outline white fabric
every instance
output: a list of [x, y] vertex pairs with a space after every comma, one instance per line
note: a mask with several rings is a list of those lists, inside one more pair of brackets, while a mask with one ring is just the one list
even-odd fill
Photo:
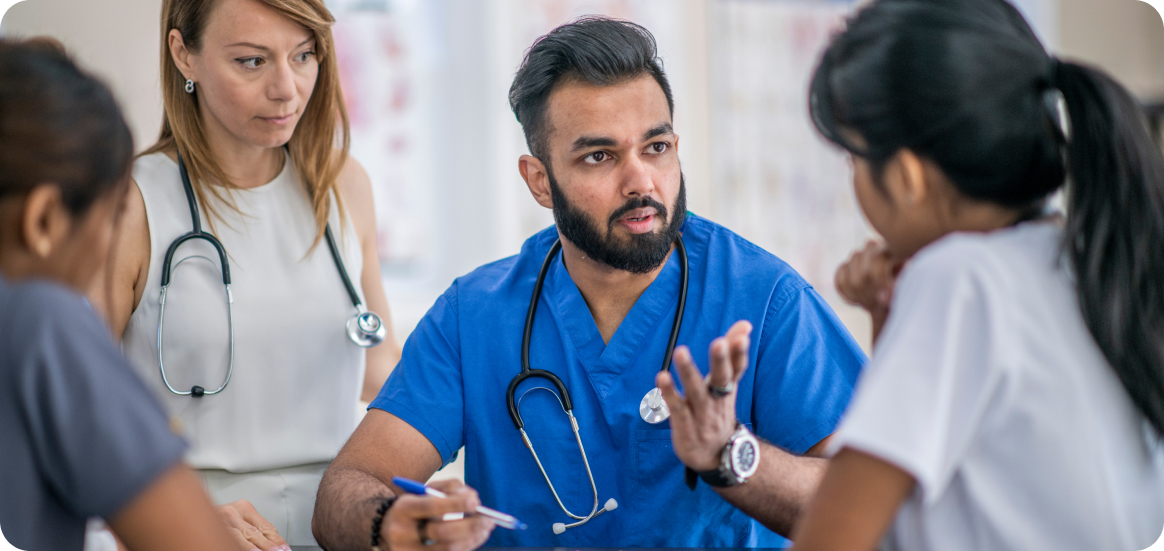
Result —
[[908, 550], [1052, 550], [1075, 549], [1139, 550], [1153, 543], [1164, 524], [1164, 456], [1160, 442], [1140, 415], [1083, 323], [1067, 261], [1060, 254], [1061, 229], [1047, 223], [1029, 223], [987, 234], [952, 234], [923, 249], [905, 268], [896, 286], [890, 317], [857, 388], [856, 395], [830, 448], [849, 447], [876, 456], [905, 470], [917, 480], [917, 488], [899, 510], [886, 541], [889, 548]]
[[[286, 468], [330, 462], [356, 426], [353, 408], [359, 397], [365, 369], [365, 351], [348, 340], [344, 324], [355, 312], [327, 246], [323, 240], [308, 254], [317, 233], [307, 193], [289, 160], [276, 178], [262, 187], [232, 192], [240, 212], [219, 205], [213, 229], [201, 204], [202, 229], [217, 236], [227, 251], [234, 299], [235, 365], [232, 380], [221, 394], [196, 398], [171, 394], [163, 384], [158, 367], [157, 339], [161, 272], [165, 253], [172, 241], [192, 229], [189, 210], [176, 163], [161, 153], [137, 159], [133, 174], [144, 199], [149, 226], [151, 252], [148, 277], [141, 301], [133, 313], [123, 337], [123, 349], [171, 415], [177, 419], [191, 445], [187, 460], [193, 467], [265, 476]], [[229, 363], [229, 337], [225, 296], [215, 250], [203, 240], [185, 242], [174, 255], [172, 278], [165, 309], [164, 356], [167, 376], [176, 390], [188, 390], [195, 384], [211, 390], [221, 385]], [[288, 514], [257, 507], [295, 495], [306, 496], [307, 503], [283, 503], [281, 507], [301, 513], [289, 523], [303, 527], [307, 535], [318, 477], [281, 477], [287, 484], [280, 488], [266, 484], [274, 496], [246, 495], [266, 517]], [[333, 206], [329, 219], [353, 284], [361, 295], [362, 254], [350, 222], [341, 228], [337, 209]], [[218, 505], [238, 498], [210, 486], [211, 496]]]

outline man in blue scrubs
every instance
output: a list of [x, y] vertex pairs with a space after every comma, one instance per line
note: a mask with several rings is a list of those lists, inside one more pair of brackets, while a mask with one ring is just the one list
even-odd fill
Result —
[[[554, 212], [556, 225], [529, 238], [518, 255], [489, 264], [457, 279], [426, 315], [406, 343], [402, 359], [321, 484], [314, 522], [316, 537], [326, 549], [368, 549], [373, 526], [379, 527], [378, 539], [394, 549], [435, 543], [462, 550], [486, 543], [492, 546], [780, 547], [788, 542], [773, 530], [788, 534], [823, 473], [825, 460], [816, 457], [844, 411], [865, 356], [820, 296], [788, 265], [721, 226], [687, 212], [670, 91], [649, 32], [631, 23], [590, 17], [558, 28], [533, 45], [510, 87], [510, 100], [532, 152], [517, 163], [535, 201]], [[654, 386], [666, 352], [681, 289], [679, 236], [689, 257], [689, 287], [677, 342], [695, 352], [694, 363], [711, 365], [701, 353], [716, 340], [712, 355], [740, 366], [732, 382], [707, 380], [724, 394], [701, 400], [734, 406], [740, 426], [762, 439], [758, 469], [746, 487], [715, 488], [703, 481], [688, 488], [685, 466], [675, 453], [704, 460], [697, 467], [705, 478], [728, 440], [721, 430], [717, 441], [673, 440], [668, 420], [652, 425], [640, 415], [640, 402]], [[513, 390], [525, 430], [556, 496], [511, 418], [506, 398], [511, 380], [521, 372], [522, 338], [535, 281], [554, 242], [561, 239], [561, 250], [549, 264], [533, 321], [529, 353], [530, 367], [555, 373], [568, 391], [598, 498], [555, 385], [542, 378], [527, 378]], [[449, 482], [450, 499], [403, 497], [393, 502], [392, 476], [426, 480], [464, 448], [466, 482], [479, 493]], [[470, 511], [479, 502], [514, 515], [530, 525], [527, 531], [496, 530], [479, 516], [440, 522], [443, 512]], [[597, 507], [600, 514], [559, 534], [551, 526], [585, 519]], [[693, 356], [683, 347], [675, 356], [689, 367]], [[720, 339], [731, 328], [732, 350]], [[612, 497], [619, 507], [601, 510]], [[671, 398], [674, 388], [661, 377]]]

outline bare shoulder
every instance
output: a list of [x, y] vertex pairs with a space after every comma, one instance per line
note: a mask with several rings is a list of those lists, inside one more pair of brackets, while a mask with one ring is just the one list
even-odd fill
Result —
[[120, 337], [141, 298], [148, 274], [151, 246], [145, 202], [137, 183], [131, 177], [118, 222], [114, 254], [109, 255], [107, 262], [111, 263], [110, 269], [101, 270], [88, 294], [90, 302], [98, 311], [103, 312], [116, 337]]
[[372, 188], [370, 178], [360, 163], [353, 157], [349, 155], [338, 177], [337, 187], [345, 208], [358, 232], [364, 234], [366, 230], [374, 232], [375, 224], [375, 214]]

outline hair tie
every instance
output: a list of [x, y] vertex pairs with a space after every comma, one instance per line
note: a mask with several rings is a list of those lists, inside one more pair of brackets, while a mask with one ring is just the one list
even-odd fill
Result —
[[1067, 145], [1069, 138], [1069, 128], [1065, 98], [1059, 87], [1059, 76], [1062, 63], [1055, 56], [1049, 56], [1047, 72], [1045, 77], [1046, 87], [1041, 89], [1041, 98], [1045, 114], [1048, 119], [1053, 130], [1053, 134], [1056, 141], [1063, 145]]

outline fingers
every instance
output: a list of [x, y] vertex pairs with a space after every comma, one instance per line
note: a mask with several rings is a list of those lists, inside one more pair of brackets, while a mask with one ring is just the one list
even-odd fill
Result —
[[264, 551], [290, 551], [290, 547], [286, 543], [279, 535], [273, 525], [258, 513], [250, 502], [245, 500], [241, 500], [219, 507], [218, 511], [231, 536], [240, 545], [239, 549], [246, 551], [257, 549]]
[[869, 241], [862, 250], [855, 251], [845, 263], [838, 267], [834, 281], [838, 292], [845, 301], [862, 307], [871, 312], [888, 309], [896, 276], [902, 265], [901, 261], [895, 258], [885, 245], [875, 241]]
[[492, 520], [479, 515], [474, 515], [461, 520], [449, 521], [433, 521], [428, 523], [426, 527], [427, 536], [433, 542], [431, 546], [438, 546], [449, 549], [474, 549], [485, 543], [495, 526]]
[[730, 363], [732, 372], [731, 379], [732, 383], [738, 383], [742, 377], [748, 366], [748, 354], [750, 347], [750, 335], [753, 327], [747, 320], [739, 320], [731, 327], [725, 337], [729, 346]]
[[685, 399], [680, 395], [672, 377], [669, 372], [660, 372], [656, 377], [656, 385], [660, 390], [663, 398], [670, 412], [670, 422], [673, 430], [683, 430], [691, 421], [691, 414]]
[[429, 486], [443, 492], [451, 499], [460, 500], [463, 508], [455, 512], [474, 513], [477, 507], [481, 505], [478, 493], [473, 489], [458, 480], [433, 481]]
[[[696, 366], [688, 348], [685, 346], [676, 348], [673, 357], [673, 363], [684, 388], [684, 398], [688, 406], [696, 417], [700, 417], [707, 406], [709, 398], [708, 391], [703, 377]], [[714, 348], [716, 343], [723, 338], [714, 340], [712, 346]]]
[[[495, 526], [492, 520], [479, 515], [469, 515], [462, 519], [446, 521], [439, 520], [449, 513], [473, 513], [480, 504], [477, 492], [459, 481], [453, 480], [431, 482], [430, 487], [444, 492], [448, 497], [440, 498], [429, 496], [401, 495], [389, 510], [386, 521], [385, 535], [392, 549], [398, 550], [423, 548], [432, 551], [470, 551], [484, 544]], [[423, 538], [429, 539], [427, 546]]]

